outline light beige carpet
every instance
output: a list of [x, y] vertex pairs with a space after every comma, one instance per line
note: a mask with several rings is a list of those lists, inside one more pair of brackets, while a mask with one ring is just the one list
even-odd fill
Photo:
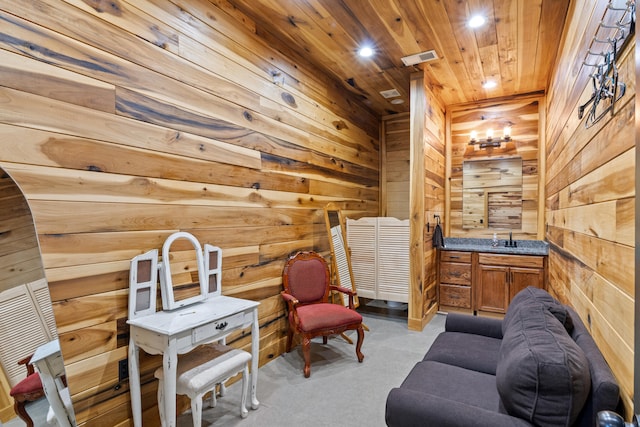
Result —
[[[359, 426], [368, 427], [385, 426], [384, 415], [387, 395], [391, 388], [399, 386], [414, 365], [422, 359], [435, 338], [444, 328], [445, 315], [438, 314], [422, 332], [408, 331], [406, 321], [372, 314], [364, 314], [364, 322], [370, 329], [365, 335], [362, 350], [365, 356], [363, 363], [358, 363], [355, 354], [355, 347], [338, 336], [330, 338], [326, 347], [319, 337], [312, 342], [311, 378], [304, 378], [302, 371], [304, 365], [301, 347], [297, 347], [260, 368], [257, 390], [260, 407], [256, 410], [250, 410], [246, 420], [239, 417], [240, 381], [229, 387], [226, 395], [218, 400], [216, 408], [205, 408], [203, 415], [203, 426], [274, 427], [320, 427]], [[178, 427], [192, 427], [191, 413], [187, 411], [178, 418]], [[355, 331], [348, 334], [355, 341]]]

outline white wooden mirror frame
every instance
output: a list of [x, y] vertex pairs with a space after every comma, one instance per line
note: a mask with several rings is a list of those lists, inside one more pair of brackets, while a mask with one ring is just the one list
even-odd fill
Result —
[[[176, 232], [169, 236], [163, 244], [162, 253], [162, 261], [159, 265], [160, 273], [160, 280], [163, 310], [172, 310], [199, 302], [203, 301], [207, 298], [208, 288], [208, 277], [205, 271], [205, 267], [202, 249], [200, 243], [192, 234], [185, 232]], [[171, 244], [178, 239], [187, 239], [193, 246], [195, 250], [198, 273], [198, 278], [200, 290], [200, 294], [176, 301], [174, 295], [169, 253]]]

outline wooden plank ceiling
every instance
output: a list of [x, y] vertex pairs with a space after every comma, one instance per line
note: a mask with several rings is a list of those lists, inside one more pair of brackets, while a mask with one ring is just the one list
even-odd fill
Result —
[[[228, 0], [229, 4], [254, 22], [256, 32], [295, 60], [308, 61], [339, 81], [344, 88], [359, 95], [365, 104], [380, 116], [409, 110], [409, 77], [412, 72], [424, 70], [434, 92], [448, 105], [544, 90], [560, 40], [569, 0]], [[434, 49], [438, 59], [407, 67], [400, 58]], [[486, 16], [486, 24], [473, 30], [466, 23], [475, 13]], [[367, 59], [358, 58], [357, 51], [364, 43], [374, 47], [375, 55]], [[400, 97], [384, 98], [379, 92], [396, 88]], [[498, 84], [492, 89], [484, 89], [482, 83], [491, 80]], [[392, 99], [403, 99], [403, 104], [391, 104]]]

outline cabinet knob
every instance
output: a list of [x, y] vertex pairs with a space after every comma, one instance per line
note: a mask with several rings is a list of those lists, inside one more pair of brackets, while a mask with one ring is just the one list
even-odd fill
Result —
[[215, 328], [218, 330], [222, 330], [226, 328], [228, 326], [228, 322], [224, 322], [217, 324]]

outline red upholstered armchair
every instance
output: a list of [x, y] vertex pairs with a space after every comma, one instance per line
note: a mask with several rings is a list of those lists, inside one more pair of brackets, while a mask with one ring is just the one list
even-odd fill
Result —
[[[311, 339], [318, 336], [322, 336], [325, 345], [329, 335], [340, 334], [347, 330], [357, 330], [356, 354], [359, 362], [363, 360], [364, 356], [361, 352], [364, 333], [361, 315], [355, 311], [353, 303], [354, 292], [346, 288], [330, 285], [330, 277], [329, 268], [324, 258], [315, 252], [308, 251], [298, 253], [288, 259], [283, 270], [283, 280], [284, 290], [281, 294], [288, 305], [290, 327], [288, 332], [286, 352], [290, 352], [294, 333], [302, 335], [302, 344], [305, 363], [304, 372], [305, 377], [310, 377], [310, 347]], [[343, 292], [349, 295], [349, 308], [336, 304], [329, 303], [328, 298], [331, 291]]]
[[26, 410], [25, 405], [29, 402], [37, 400], [45, 396], [43, 387], [39, 373], [35, 372], [34, 367], [29, 363], [32, 356], [28, 356], [17, 363], [26, 366], [27, 370], [27, 377], [19, 382], [10, 390], [10, 394], [14, 399], [14, 409], [17, 415], [26, 423], [27, 427], [33, 427], [34, 423]]

